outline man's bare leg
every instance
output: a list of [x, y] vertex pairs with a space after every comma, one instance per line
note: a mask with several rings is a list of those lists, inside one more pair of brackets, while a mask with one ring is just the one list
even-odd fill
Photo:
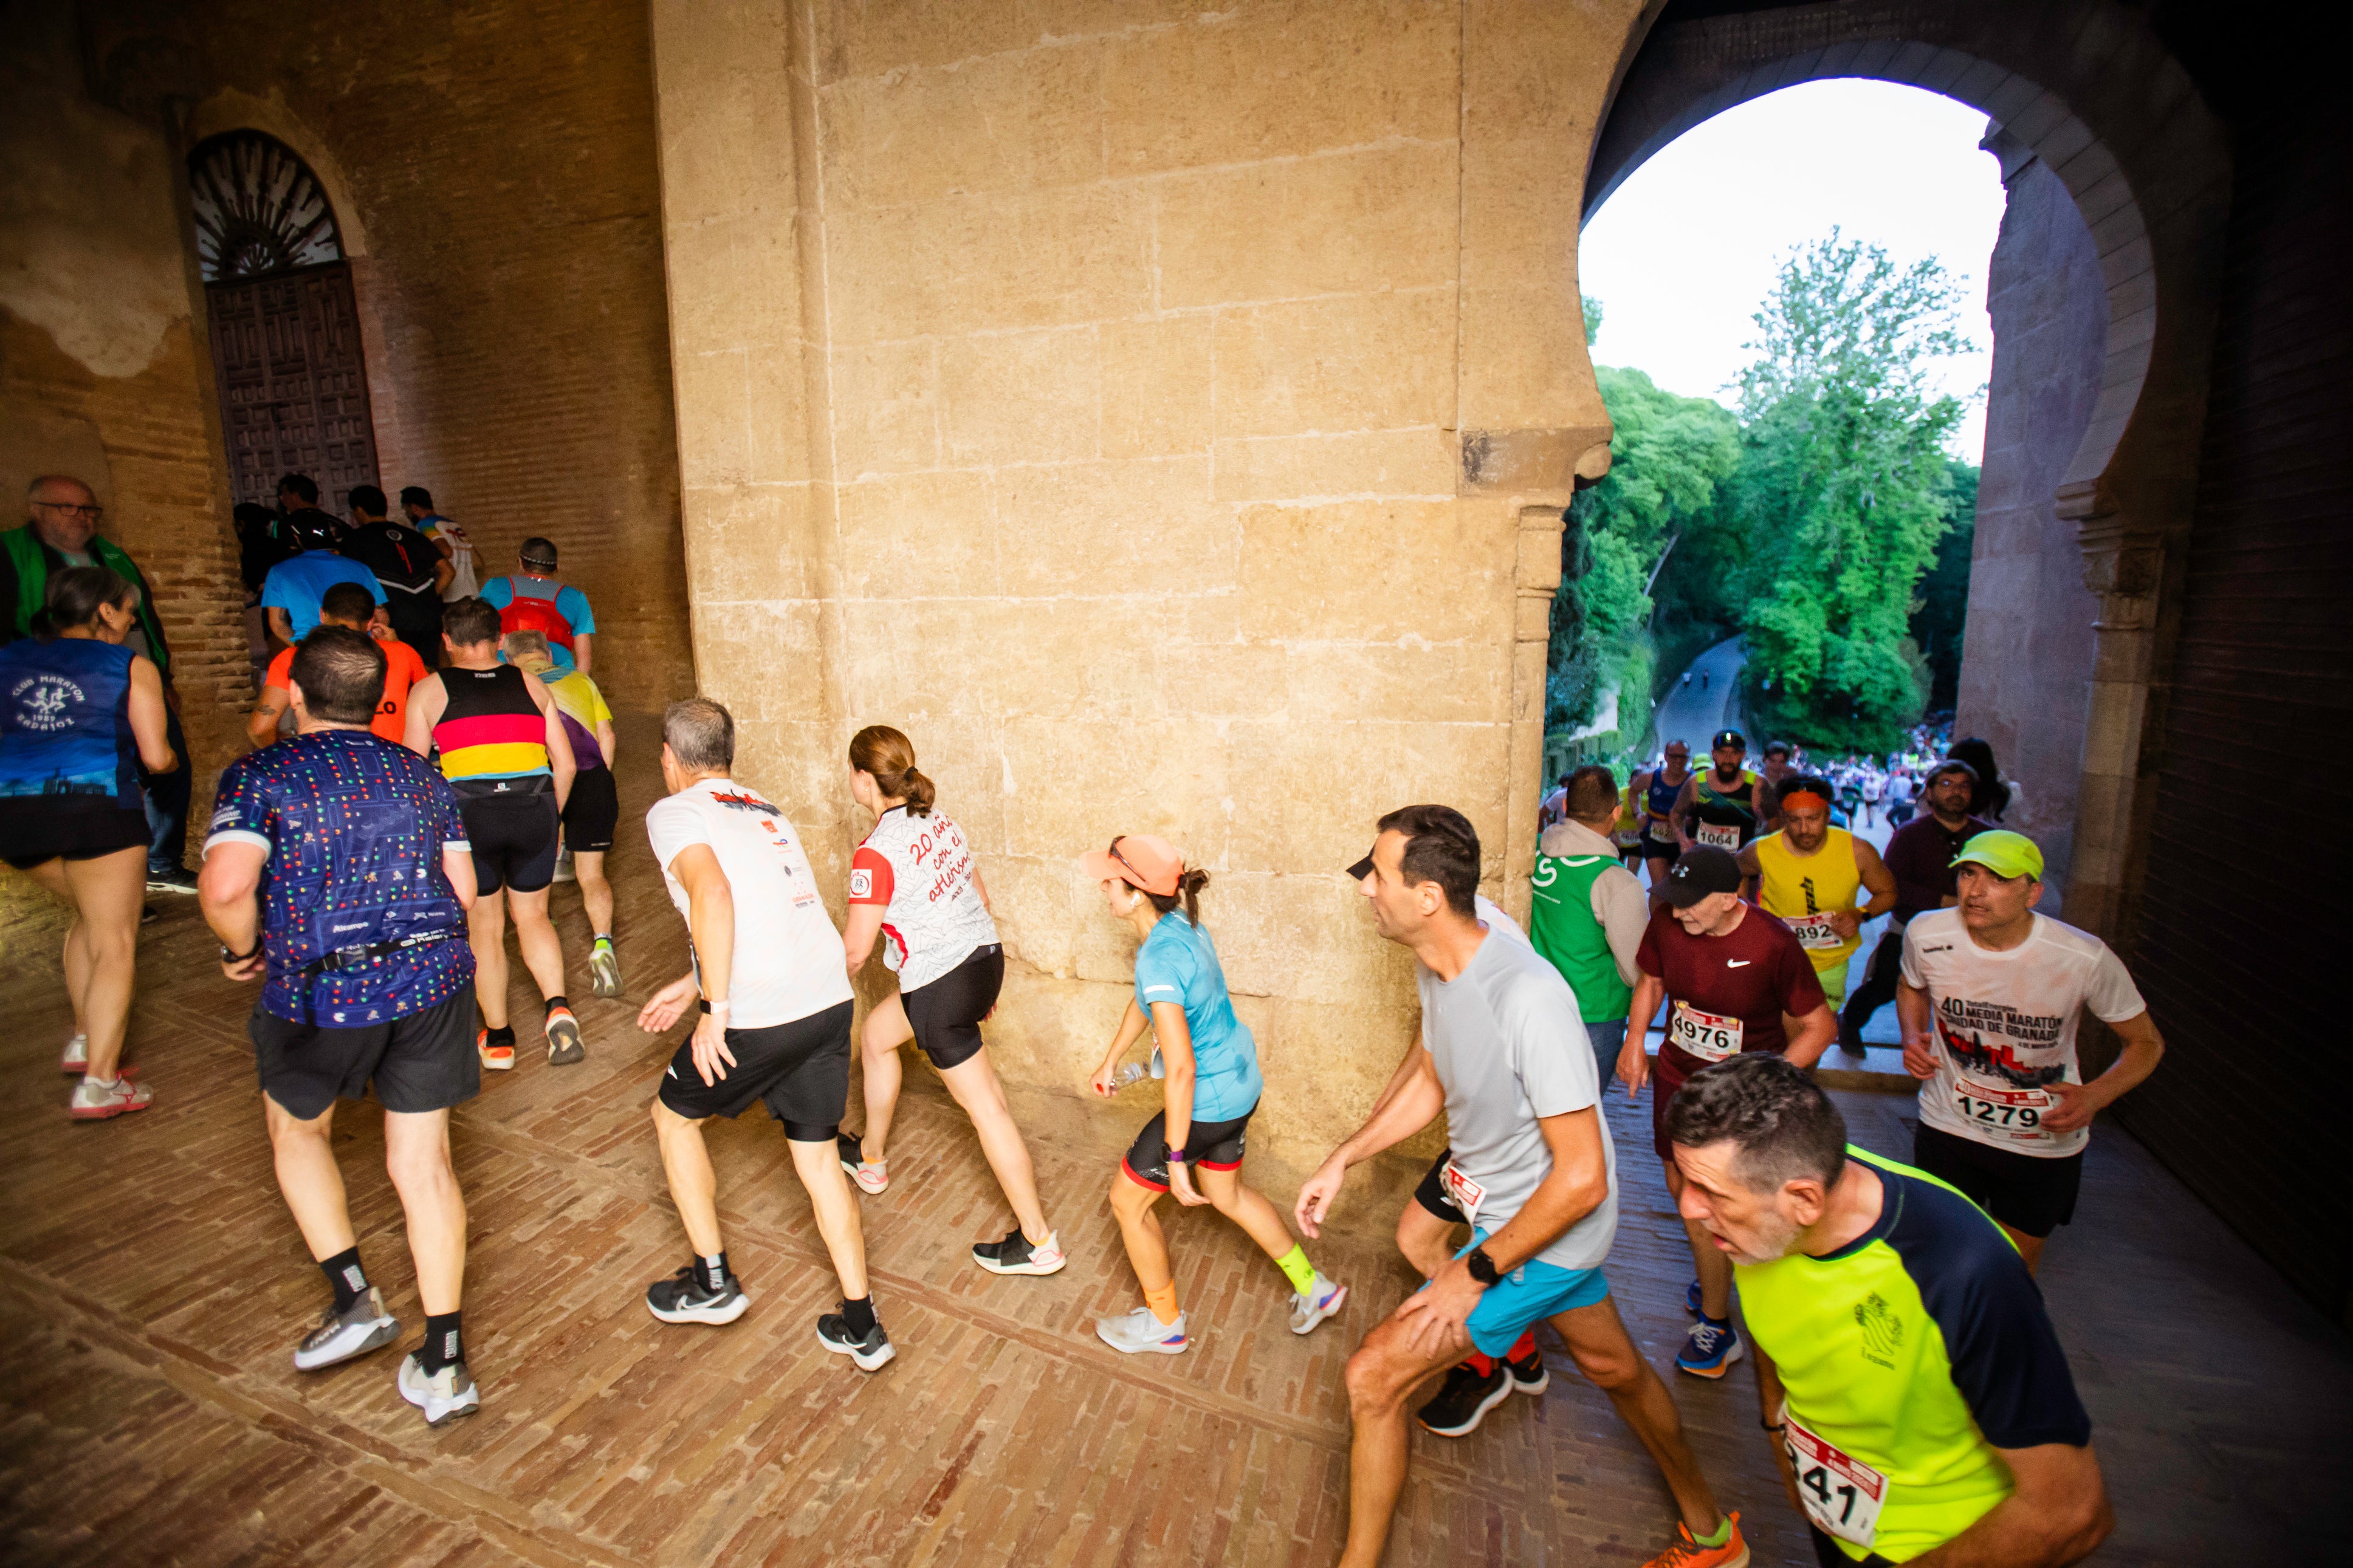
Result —
[[1668, 1389], [1634, 1345], [1610, 1297], [1559, 1314], [1551, 1319], [1580, 1372], [1609, 1396], [1619, 1414], [1651, 1455], [1675, 1500], [1683, 1522], [1695, 1537], [1714, 1534], [1723, 1519], [1682, 1426], [1679, 1411]]
[[416, 1268], [420, 1303], [428, 1315], [454, 1313], [460, 1310], [466, 1253], [466, 1208], [454, 1172], [448, 1140], [449, 1111], [443, 1110], [419, 1113], [386, 1113], [385, 1119], [387, 1171], [402, 1204], [408, 1243]]
[[1377, 1568], [1385, 1552], [1392, 1519], [1407, 1476], [1409, 1448], [1407, 1405], [1409, 1395], [1429, 1374], [1452, 1364], [1472, 1347], [1447, 1343], [1427, 1356], [1413, 1350], [1409, 1331], [1392, 1317], [1371, 1330], [1345, 1369], [1352, 1417], [1347, 1533], [1341, 1568]]

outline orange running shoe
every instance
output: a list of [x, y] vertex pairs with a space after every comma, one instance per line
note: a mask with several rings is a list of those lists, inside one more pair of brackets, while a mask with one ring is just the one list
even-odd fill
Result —
[[510, 1070], [515, 1066], [515, 1052], [512, 1044], [492, 1046], [489, 1041], [489, 1031], [484, 1029], [478, 1032], [478, 1053], [482, 1068], [489, 1070]]
[[1712, 1547], [1700, 1544], [1683, 1523], [1677, 1522], [1675, 1541], [1660, 1555], [1652, 1559], [1645, 1568], [1746, 1568], [1751, 1556], [1740, 1529], [1738, 1513], [1735, 1511], [1727, 1515], [1730, 1527], [1724, 1543]]

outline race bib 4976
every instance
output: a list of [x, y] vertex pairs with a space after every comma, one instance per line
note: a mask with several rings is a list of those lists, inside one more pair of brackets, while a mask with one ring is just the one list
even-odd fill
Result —
[[1692, 1057], [1711, 1062], [1725, 1059], [1741, 1052], [1744, 1035], [1744, 1021], [1736, 1016], [1717, 1016], [1693, 1007], [1679, 999], [1674, 1005], [1668, 1026], [1668, 1040]]

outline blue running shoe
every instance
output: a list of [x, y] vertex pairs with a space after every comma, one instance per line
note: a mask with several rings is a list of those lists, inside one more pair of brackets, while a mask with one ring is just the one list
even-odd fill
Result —
[[1685, 1298], [1687, 1314], [1696, 1318], [1703, 1315], [1703, 1293], [1700, 1282], [1695, 1279], [1688, 1286]]
[[1713, 1380], [1722, 1378], [1733, 1364], [1745, 1355], [1745, 1347], [1728, 1322], [1720, 1322], [1703, 1318], [1692, 1328], [1684, 1348], [1676, 1358], [1677, 1367], [1686, 1373]]

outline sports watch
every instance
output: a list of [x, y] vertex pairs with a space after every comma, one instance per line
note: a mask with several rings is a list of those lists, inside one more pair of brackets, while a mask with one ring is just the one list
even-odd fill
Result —
[[1493, 1260], [1484, 1251], [1482, 1247], [1475, 1247], [1463, 1256], [1467, 1270], [1472, 1279], [1484, 1287], [1493, 1287], [1500, 1282], [1500, 1274]]

